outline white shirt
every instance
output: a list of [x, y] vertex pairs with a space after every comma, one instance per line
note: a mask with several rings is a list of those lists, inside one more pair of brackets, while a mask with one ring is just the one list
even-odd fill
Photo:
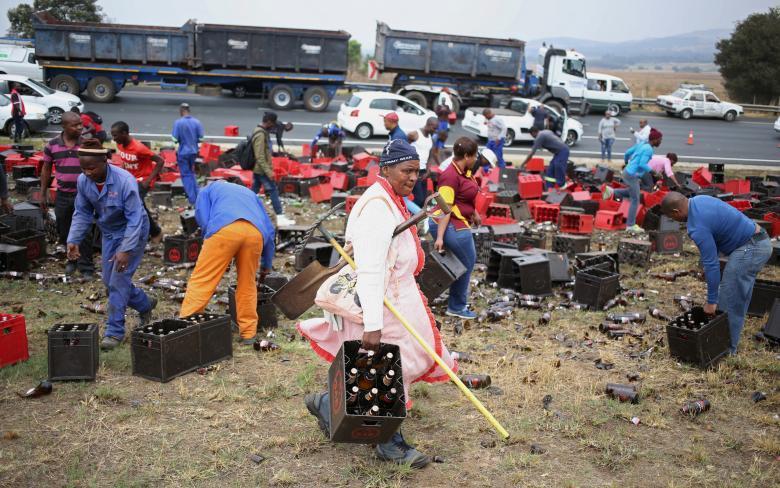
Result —
[[426, 170], [430, 156], [430, 152], [433, 146], [432, 136], [425, 136], [422, 130], [417, 129], [417, 138], [414, 143], [411, 144], [417, 151], [419, 158], [419, 166], [420, 170]]
[[441, 91], [437, 98], [436, 105], [445, 105], [448, 109], [453, 110], [453, 104], [451, 96], [447, 92]]
[[448, 158], [439, 165], [439, 171], [440, 173], [447, 169], [452, 163], [453, 159], [453, 156], [451, 156]]
[[648, 142], [651, 129], [648, 123], [644, 128], [635, 131], [634, 134], [635, 140], [637, 144], [645, 142]]

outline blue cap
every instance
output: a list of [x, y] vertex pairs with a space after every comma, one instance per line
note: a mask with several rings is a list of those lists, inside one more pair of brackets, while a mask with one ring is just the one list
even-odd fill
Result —
[[379, 165], [382, 167], [389, 166], [412, 160], [419, 160], [419, 156], [415, 148], [405, 140], [401, 139], [395, 139], [388, 142], [383, 149], [380, 159]]

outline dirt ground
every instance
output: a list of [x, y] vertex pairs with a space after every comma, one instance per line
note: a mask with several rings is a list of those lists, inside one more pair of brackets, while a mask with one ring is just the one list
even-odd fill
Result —
[[[512, 436], [504, 442], [452, 384], [413, 386], [414, 408], [402, 426], [407, 439], [428, 454], [441, 456], [445, 462], [417, 471], [376, 461], [370, 446], [333, 444], [324, 439], [303, 403], [304, 394], [324, 390], [328, 370], [295, 331], [293, 321], [283, 320], [271, 334], [282, 350], [265, 353], [235, 346], [234, 357], [202, 375], [193, 372], [163, 385], [132, 376], [129, 345], [100, 355], [100, 368], [96, 382], [56, 382], [52, 394], [35, 400], [16, 396], [47, 377], [46, 330], [56, 323], [92, 321], [101, 323], [106, 318], [78, 308], [93, 293], [103, 291], [99, 282], [72, 285], [0, 280], [0, 310], [25, 313], [30, 345], [30, 361], [0, 369], [0, 487], [73, 486], [424, 486], [747, 486], [764, 487], [776, 485], [780, 470], [780, 352], [751, 339], [767, 318], [748, 318], [739, 353], [706, 372], [670, 359], [663, 322], [653, 319], [638, 327], [644, 337], [610, 340], [596, 329], [605, 313], [553, 309], [551, 324], [537, 325], [540, 312], [518, 309], [512, 318], [493, 323], [463, 322], [444, 317], [441, 307], [434, 310], [442, 325], [443, 338], [452, 350], [471, 352], [476, 361], [461, 364], [461, 372], [490, 374], [495, 388], [474, 391]], [[615, 310], [645, 311], [654, 304], [673, 316], [680, 312], [672, 296], [691, 292], [696, 298], [705, 295], [705, 283], [690, 275], [671, 283], [649, 277], [653, 273], [697, 268], [698, 253], [688, 240], [681, 256], [654, 256], [647, 268], [621, 266], [623, 288], [643, 288], [649, 298]], [[610, 399], [603, 393], [607, 382], [627, 383], [628, 373], [639, 374], [640, 403], [633, 405]], [[167, 271], [159, 256], [148, 255], [135, 277], [161, 271], [165, 278], [186, 279], [190, 270]], [[500, 291], [481, 283], [484, 273], [477, 271], [471, 297], [478, 311]], [[328, 207], [285, 201], [300, 223], [310, 222]], [[701, 398], [709, 399], [713, 409], [693, 419], [678, 412], [682, 403]], [[167, 292], [152, 290], [160, 300], [155, 318], [171, 317], [179, 307]], [[176, 208], [159, 212], [166, 234], [176, 233], [179, 225]], [[279, 254], [275, 268], [292, 276], [292, 254]], [[62, 260], [51, 259], [43, 264], [43, 273], [63, 272]], [[621, 233], [594, 234], [613, 250]], [[760, 277], [780, 280], [780, 267], [767, 267]], [[750, 398], [754, 391], [766, 392], [767, 400], [755, 404]], [[217, 293], [220, 298], [234, 278], [232, 269]], [[597, 359], [615, 364], [609, 371], [595, 368]], [[211, 309], [222, 313], [226, 307], [215, 300]], [[138, 318], [130, 311], [127, 326], [135, 326]], [[249, 459], [256, 453], [265, 458], [258, 464]], [[553, 397], [547, 409], [542, 407], [545, 395]]]

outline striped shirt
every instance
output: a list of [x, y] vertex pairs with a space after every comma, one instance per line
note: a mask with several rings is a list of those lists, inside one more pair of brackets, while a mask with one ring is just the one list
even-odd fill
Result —
[[79, 161], [78, 154], [79, 144], [72, 146], [67, 146], [64, 141], [62, 133], [48, 142], [44, 149], [43, 164], [53, 164], [55, 177], [57, 181], [58, 191], [70, 193], [76, 193], [78, 176], [82, 173]]

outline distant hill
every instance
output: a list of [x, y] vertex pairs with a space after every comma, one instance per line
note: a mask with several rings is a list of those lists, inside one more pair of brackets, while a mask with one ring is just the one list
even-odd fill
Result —
[[533, 40], [528, 42], [526, 49], [528, 60], [535, 64], [535, 55], [543, 41], [556, 47], [573, 48], [585, 55], [588, 60], [589, 66], [614, 69], [623, 69], [637, 65], [664, 65], [680, 63], [712, 64], [717, 40], [730, 36], [731, 30], [725, 29], [712, 29], [665, 37], [619, 42], [604, 42], [566, 37]]

